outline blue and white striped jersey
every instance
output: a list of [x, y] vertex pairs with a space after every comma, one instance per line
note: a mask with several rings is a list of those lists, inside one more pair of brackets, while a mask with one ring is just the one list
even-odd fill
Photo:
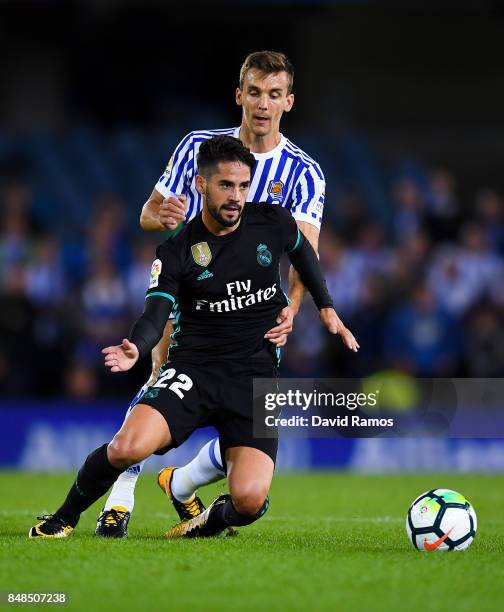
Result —
[[[307, 222], [319, 228], [322, 221], [325, 193], [325, 179], [318, 164], [289, 140], [282, 135], [280, 142], [274, 149], [266, 153], [253, 153], [257, 161], [252, 173], [251, 184], [247, 200], [255, 202], [264, 202], [280, 205], [288, 209], [296, 220]], [[165, 171], [155, 186], [156, 190], [164, 196], [186, 194], [188, 201], [188, 210], [185, 220], [190, 221], [202, 210], [202, 199], [195, 186], [196, 166], [197, 153], [202, 142], [216, 135], [229, 135], [239, 138], [240, 127], [227, 129], [198, 131], [190, 132], [178, 145]]]

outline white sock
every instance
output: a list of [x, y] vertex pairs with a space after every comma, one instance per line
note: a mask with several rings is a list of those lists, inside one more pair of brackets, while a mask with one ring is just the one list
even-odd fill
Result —
[[[103, 509], [108, 510], [115, 506], [120, 506], [125, 507], [132, 514], [134, 507], [134, 493], [136, 484], [139, 476], [142, 470], [146, 460], [144, 460], [139, 463], [131, 466], [124, 472], [122, 473], [114, 484]], [[140, 389], [131, 402], [125, 416], [125, 420], [148, 387], [146, 382]]]
[[124, 472], [119, 477], [113, 486], [105, 505], [103, 509], [108, 510], [114, 506], [121, 506], [126, 508], [130, 513], [133, 512], [134, 506], [134, 493], [136, 484], [146, 460], [141, 461], [141, 462], [131, 466]]
[[222, 465], [219, 442], [218, 438], [214, 438], [202, 447], [197, 456], [190, 462], [186, 465], [176, 469], [173, 475], [171, 486], [172, 494], [180, 501], [186, 501], [191, 498], [199, 487], [223, 479], [225, 475]]

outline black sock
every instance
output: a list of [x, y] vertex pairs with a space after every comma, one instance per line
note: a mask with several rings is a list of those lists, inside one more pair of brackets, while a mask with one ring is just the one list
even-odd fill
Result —
[[226, 527], [231, 526], [243, 526], [251, 524], [263, 516], [266, 512], [269, 506], [269, 498], [267, 497], [258, 512], [252, 515], [245, 515], [238, 512], [235, 508], [230, 495], [224, 495], [225, 501], [220, 503], [216, 503], [211, 510], [205, 526], [205, 530], [214, 531], [220, 531]]
[[89, 455], [80, 469], [74, 482], [62, 506], [57, 510], [56, 515], [62, 518], [74, 528], [80, 518], [80, 514], [106, 493], [124, 470], [116, 468], [110, 464], [107, 455], [107, 450], [108, 444], [104, 444]]

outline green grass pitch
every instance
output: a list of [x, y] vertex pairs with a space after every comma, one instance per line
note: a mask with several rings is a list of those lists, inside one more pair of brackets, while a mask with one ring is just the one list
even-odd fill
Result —
[[[390, 611], [414, 609], [459, 612], [504, 609], [504, 550], [503, 485], [501, 476], [437, 474], [433, 475], [363, 476], [329, 472], [276, 476], [272, 487], [270, 509], [265, 517], [250, 527], [241, 529], [238, 538], [223, 537], [210, 540], [165, 540], [162, 533], [175, 522], [175, 514], [156, 486], [154, 474], [144, 474], [138, 484], [136, 505], [127, 540], [102, 540], [92, 535], [100, 503], [84, 514], [75, 532], [66, 540], [32, 541], [26, 536], [37, 515], [54, 510], [60, 503], [74, 475], [55, 475], [0, 472], [1, 503], [0, 508], [0, 591], [67, 592], [71, 601], [64, 608], [74, 610], [286, 610]], [[405, 513], [410, 502], [425, 490], [439, 486], [459, 490], [474, 504], [480, 522], [476, 539], [469, 551], [449, 554], [421, 553], [413, 549], [405, 534]], [[224, 488], [215, 484], [200, 493], [207, 503]]]

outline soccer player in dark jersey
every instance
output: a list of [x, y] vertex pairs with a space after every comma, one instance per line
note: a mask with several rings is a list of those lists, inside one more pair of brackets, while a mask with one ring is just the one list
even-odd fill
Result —
[[[272, 205], [285, 207], [292, 215], [300, 229], [316, 251], [323, 213], [325, 196], [325, 179], [319, 164], [280, 131], [283, 113], [290, 112], [294, 103], [294, 69], [288, 58], [282, 53], [271, 51], [257, 51], [248, 55], [241, 67], [235, 101], [242, 111], [241, 126], [222, 129], [200, 129], [187, 134], [180, 142], [142, 210], [140, 221], [142, 228], [147, 231], [174, 229], [181, 220], [189, 222], [199, 214], [202, 204], [202, 197], [196, 185], [198, 151], [201, 143], [217, 134], [236, 136], [250, 149], [256, 159], [247, 200], [251, 202], [266, 202]], [[200, 512], [205, 507], [196, 492], [199, 487], [225, 477], [218, 438], [214, 438], [206, 443], [188, 464], [176, 467], [168, 466], [159, 473], [158, 482], [182, 520]], [[128, 523], [134, 507], [134, 492], [137, 480], [144, 466], [144, 461], [131, 466], [115, 482], [97, 522], [96, 535], [110, 537], [126, 537]], [[269, 332], [269, 339], [280, 346], [286, 342], [286, 335], [291, 331], [293, 318], [299, 309], [305, 290], [293, 268], [289, 272], [289, 284], [288, 295], [292, 303], [280, 311], [275, 325]], [[160, 367], [165, 363], [173, 325], [171, 319], [167, 324], [163, 338], [152, 352], [153, 364], [151, 377], [145, 387], [156, 381]], [[132, 401], [131, 408], [144, 393], [143, 387]]]
[[216, 136], [201, 145], [198, 160], [197, 188], [203, 196], [203, 212], [186, 226], [183, 231], [160, 246], [153, 264], [144, 312], [134, 325], [129, 338], [120, 345], [104, 348], [105, 364], [113, 372], [128, 371], [139, 359], [148, 355], [160, 338], [172, 308], [175, 312], [174, 344], [170, 347], [170, 360], [163, 367], [156, 382], [148, 388], [111, 442], [97, 449], [87, 457], [63, 504], [54, 515], [44, 516], [29, 532], [30, 537], [67, 537], [76, 525], [82, 512], [103, 495], [125, 469], [153, 453], [161, 454], [183, 443], [196, 428], [211, 424], [217, 428], [227, 473], [230, 494], [221, 496], [201, 514], [174, 527], [167, 533], [167, 537], [216, 535], [228, 527], [248, 525], [262, 516], [268, 508], [268, 493], [276, 460], [277, 439], [254, 437], [252, 427], [253, 377], [275, 377], [278, 363], [276, 347], [265, 336], [287, 299], [280, 288], [279, 259], [285, 251], [319, 308], [321, 321], [331, 333], [339, 334], [349, 350], [358, 351], [358, 343], [334, 311], [315, 253], [289, 213], [280, 207], [263, 204], [245, 204], [254, 158], [238, 139], [227, 136]]

